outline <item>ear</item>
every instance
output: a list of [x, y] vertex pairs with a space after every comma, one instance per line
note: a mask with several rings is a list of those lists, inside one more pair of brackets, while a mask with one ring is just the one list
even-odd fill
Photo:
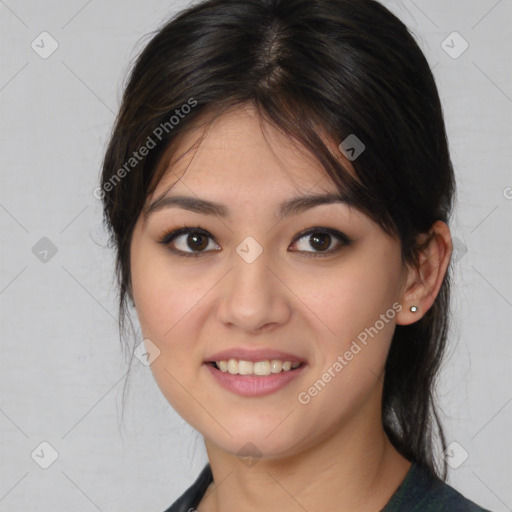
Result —
[[[404, 325], [411, 324], [422, 318], [434, 302], [440, 289], [449, 264], [453, 248], [450, 231], [446, 223], [437, 220], [432, 226], [428, 234], [421, 234], [418, 240], [421, 248], [419, 255], [418, 267], [408, 267], [401, 292], [400, 302], [403, 309], [397, 314], [397, 325]], [[417, 309], [414, 313], [409, 309], [414, 305]]]

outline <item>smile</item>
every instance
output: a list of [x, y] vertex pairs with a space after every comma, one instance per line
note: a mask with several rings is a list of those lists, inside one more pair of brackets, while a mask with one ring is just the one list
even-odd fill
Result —
[[307, 364], [301, 362], [297, 362], [274, 360], [269, 360], [253, 362], [249, 361], [231, 359], [226, 361], [210, 362], [203, 365], [214, 379], [216, 383], [225, 389], [240, 396], [252, 397], [263, 396], [276, 392], [284, 387], [294, 379], [298, 378], [306, 368]]
[[283, 371], [290, 371], [299, 367], [301, 363], [297, 361], [296, 362], [288, 361], [282, 361], [277, 359], [257, 361], [255, 362], [244, 360], [230, 359], [213, 362], [212, 364], [215, 364], [216, 368], [223, 372], [227, 372], [233, 375], [254, 375], [265, 376], [280, 373]]

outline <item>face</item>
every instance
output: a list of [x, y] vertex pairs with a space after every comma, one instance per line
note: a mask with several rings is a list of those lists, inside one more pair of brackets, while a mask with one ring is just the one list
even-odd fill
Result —
[[[287, 208], [281, 213], [281, 205], [298, 197], [339, 193], [316, 161], [266, 124], [265, 137], [255, 111], [240, 107], [225, 114], [214, 123], [197, 150], [186, 152], [200, 136], [200, 131], [187, 132], [175, 154], [186, 154], [172, 165], [147, 203], [148, 207], [164, 194], [169, 200], [160, 202], [147, 216], [138, 218], [131, 244], [131, 271], [133, 299], [149, 353], [160, 353], [150, 366], [158, 385], [172, 407], [210, 443], [234, 455], [250, 442], [263, 457], [282, 457], [300, 452], [349, 425], [379, 422], [383, 370], [399, 309], [404, 277], [399, 243], [361, 212], [342, 202], [321, 203], [303, 210]], [[222, 204], [225, 212], [188, 209], [169, 201], [178, 195]], [[223, 362], [218, 370], [211, 362], [231, 360], [227, 372]], [[188, 226], [189, 232], [172, 233]], [[290, 371], [285, 361], [295, 363]]]

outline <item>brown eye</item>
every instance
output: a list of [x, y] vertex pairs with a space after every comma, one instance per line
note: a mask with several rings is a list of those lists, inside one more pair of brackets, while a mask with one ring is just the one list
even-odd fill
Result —
[[316, 250], [323, 251], [327, 250], [329, 248], [331, 241], [331, 235], [324, 233], [320, 233], [318, 234], [310, 235], [310, 243]]
[[168, 246], [170, 250], [184, 256], [199, 256], [206, 252], [210, 240], [213, 240], [210, 234], [206, 231], [199, 228], [195, 228], [183, 227], [183, 228], [169, 232], [161, 238], [160, 243]]
[[190, 232], [186, 237], [186, 243], [189, 248], [193, 250], [205, 250], [208, 244], [208, 240], [206, 236], [200, 233], [194, 232]]
[[[296, 243], [302, 240], [306, 241], [299, 245], [299, 250], [296, 252], [312, 253], [307, 256], [322, 256], [324, 252], [327, 255], [336, 252], [346, 245], [350, 245], [350, 239], [342, 233], [335, 230], [322, 228], [314, 228], [304, 233], [303, 233], [296, 239]], [[338, 240], [338, 247], [332, 248], [332, 244], [335, 244], [335, 240]], [[313, 248], [313, 251], [307, 250], [309, 248]]]
[[[199, 227], [195, 228], [185, 226], [179, 229], [171, 231], [161, 237], [160, 242], [168, 247], [173, 252], [181, 256], [190, 256], [195, 257], [203, 255], [213, 250], [216, 251], [221, 250], [219, 246], [208, 249], [210, 240], [213, 243], [213, 238], [211, 234]], [[306, 240], [301, 244], [302, 248], [294, 252], [304, 253], [307, 256], [327, 256], [339, 251], [343, 247], [350, 244], [351, 240], [344, 234], [336, 230], [325, 228], [313, 228], [300, 234], [295, 240], [295, 243], [302, 240]], [[338, 241], [338, 246], [333, 248], [332, 247], [336, 240]]]

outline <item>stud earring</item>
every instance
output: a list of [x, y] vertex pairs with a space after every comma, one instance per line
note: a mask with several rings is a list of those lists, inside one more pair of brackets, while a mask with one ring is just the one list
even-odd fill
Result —
[[417, 306], [411, 306], [410, 309], [411, 312], [417, 312], [418, 309]]

